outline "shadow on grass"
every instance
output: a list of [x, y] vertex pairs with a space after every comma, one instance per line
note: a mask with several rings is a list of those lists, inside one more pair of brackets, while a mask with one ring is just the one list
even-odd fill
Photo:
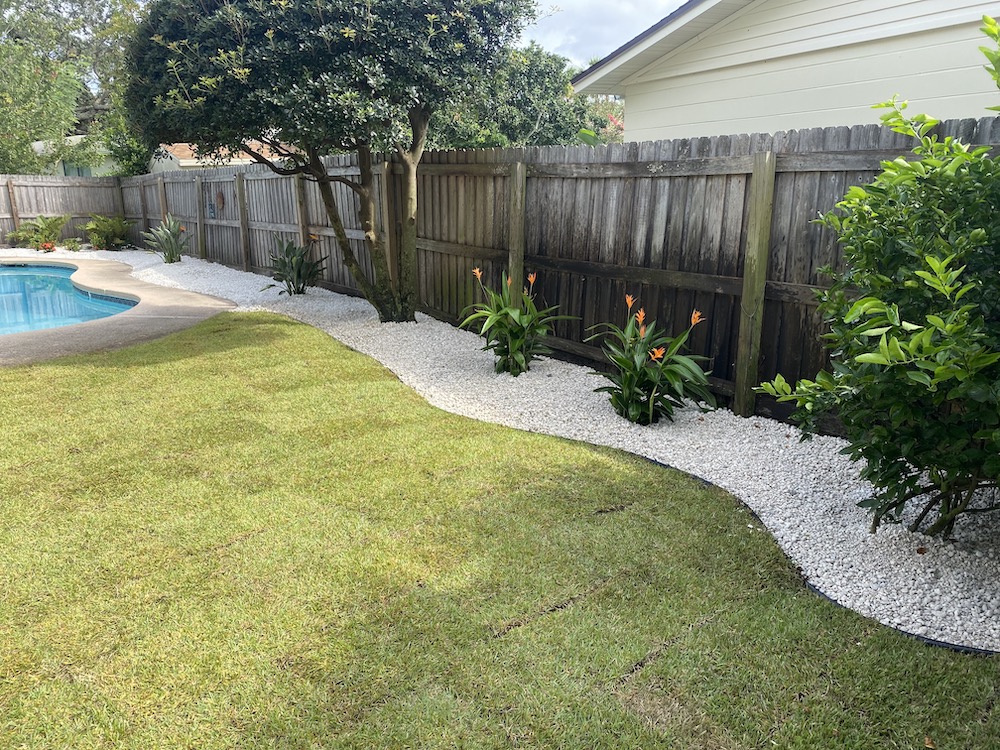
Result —
[[[288, 318], [268, 313], [233, 313], [223, 312], [189, 329], [151, 341], [112, 351], [69, 356], [38, 363], [34, 366], [48, 367], [73, 368], [83, 365], [94, 367], [150, 367], [202, 356], [218, 355], [248, 347], [265, 347], [287, 339], [292, 328], [303, 324]], [[237, 329], [248, 331], [246, 339], [238, 339], [228, 334]]]

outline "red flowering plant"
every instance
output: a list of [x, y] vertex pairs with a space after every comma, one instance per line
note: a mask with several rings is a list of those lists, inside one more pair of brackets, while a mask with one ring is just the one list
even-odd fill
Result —
[[629, 316], [625, 329], [609, 323], [592, 327], [606, 329], [589, 337], [587, 342], [604, 335], [604, 352], [612, 367], [611, 371], [596, 373], [612, 381], [610, 385], [599, 387], [595, 391], [609, 393], [612, 406], [617, 413], [630, 421], [643, 425], [654, 423], [664, 416], [672, 422], [674, 409], [683, 405], [686, 399], [715, 409], [715, 399], [709, 388], [707, 374], [698, 363], [706, 357], [681, 354], [694, 326], [706, 319], [699, 310], [693, 311], [688, 328], [676, 337], [667, 336], [657, 326], [655, 321], [646, 322], [645, 308], [632, 312], [637, 300], [631, 295], [625, 295]]

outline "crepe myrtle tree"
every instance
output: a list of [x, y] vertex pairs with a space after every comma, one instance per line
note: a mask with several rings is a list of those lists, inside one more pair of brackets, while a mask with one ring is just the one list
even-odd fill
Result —
[[[416, 304], [416, 170], [424, 151], [431, 114], [453, 101], [475, 94], [534, 12], [534, 0], [160, 0], [152, 6], [128, 49], [130, 76], [125, 101], [147, 143], [191, 142], [204, 155], [241, 151], [280, 175], [300, 174], [316, 182], [345, 265], [383, 321], [413, 321]], [[396, 152], [403, 171], [402, 225], [398, 274], [391, 273], [386, 240], [375, 221], [374, 155], [380, 151]], [[349, 244], [332, 186], [339, 182], [353, 190], [373, 272], [369, 278]], [[327, 173], [323, 155], [355, 152], [360, 170], [358, 177]]]

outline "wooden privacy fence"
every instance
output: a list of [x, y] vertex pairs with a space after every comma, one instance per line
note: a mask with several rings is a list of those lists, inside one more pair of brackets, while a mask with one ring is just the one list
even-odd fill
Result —
[[70, 220], [61, 232], [64, 238], [77, 236], [82, 233], [82, 225], [88, 221], [90, 214], [114, 215], [123, 213], [122, 194], [118, 178], [80, 178], [26, 175], [0, 175], [0, 242], [11, 231], [19, 227], [23, 221], [43, 216], [69, 215]]
[[[686, 328], [693, 309], [701, 310], [708, 320], [694, 329], [689, 350], [710, 357], [714, 389], [732, 398], [738, 414], [771, 413], [773, 402], [756, 403], [751, 387], [780, 373], [790, 380], [812, 376], [827, 363], [815, 290], [826, 283], [821, 267], [839, 268], [843, 260], [835, 235], [813, 220], [833, 207], [851, 185], [871, 182], [883, 161], [909, 152], [911, 140], [877, 125], [605, 146], [427, 152], [418, 172], [418, 296], [422, 310], [454, 323], [466, 306], [480, 298], [471, 269], [481, 267], [486, 281], [496, 288], [507, 269], [520, 279], [519, 268], [538, 273], [538, 300], [576, 318], [556, 325], [554, 348], [599, 362], [600, 345], [586, 340], [600, 322], [625, 323], [624, 294], [636, 295], [650, 317], [674, 334]], [[315, 236], [317, 253], [325, 257], [324, 286], [356, 294], [355, 284], [344, 267], [315, 185], [302, 179], [278, 176], [262, 168], [244, 167], [151, 175], [119, 181], [116, 199], [83, 212], [119, 213], [134, 221], [132, 242], [169, 212], [186, 224], [191, 237], [190, 254], [247, 270], [266, 273], [277, 240], [303, 243]], [[391, 257], [398, 248], [402, 184], [399, 166], [385, 160], [376, 169], [377, 216], [387, 235]], [[943, 122], [937, 132], [979, 144], [1000, 144], [1000, 119]], [[357, 215], [357, 199], [347, 187], [336, 183], [335, 192], [352, 247], [363, 266], [369, 263]], [[357, 175], [358, 169], [347, 156], [328, 159], [330, 174]], [[23, 207], [23, 196], [8, 183], [8, 193]], [[17, 213], [9, 207], [0, 224]]]

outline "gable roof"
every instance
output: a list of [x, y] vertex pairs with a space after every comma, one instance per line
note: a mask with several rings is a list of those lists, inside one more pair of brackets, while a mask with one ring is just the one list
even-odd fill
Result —
[[689, 0], [665, 18], [572, 79], [575, 92], [591, 94], [623, 94], [625, 81], [676, 48], [695, 38], [756, 0]]

